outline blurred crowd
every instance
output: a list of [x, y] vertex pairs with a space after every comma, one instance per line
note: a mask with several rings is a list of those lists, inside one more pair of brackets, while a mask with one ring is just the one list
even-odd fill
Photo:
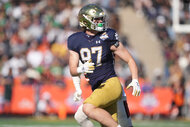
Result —
[[[137, 0], [131, 1], [133, 0], [128, 0], [125, 5], [129, 5], [133, 7], [137, 15], [140, 16], [146, 17], [146, 18], [150, 24], [157, 36], [160, 40], [162, 48], [163, 55], [165, 59], [165, 66], [163, 72], [156, 72], [155, 78], [152, 82], [152, 86], [158, 86], [160, 85], [165, 86], [169, 86], [172, 88], [174, 95], [173, 103], [171, 109], [171, 118], [175, 118], [179, 116], [185, 116], [189, 117], [190, 111], [190, 33], [180, 33], [176, 34], [172, 27], [172, 0]], [[180, 1], [180, 24], [190, 24], [190, 5], [188, 1], [182, 1], [178, 0]]]
[[[0, 3], [0, 78], [0, 85], [5, 85], [5, 96], [4, 103], [11, 101], [11, 89], [13, 85], [26, 84], [54, 84], [63, 87], [65, 86], [64, 77], [70, 76], [68, 65], [67, 37], [73, 33], [79, 30], [78, 20], [77, 17], [79, 9], [84, 5], [90, 2], [97, 3], [105, 8], [109, 18], [107, 18], [110, 27], [114, 28], [119, 32], [120, 27], [119, 23], [120, 23], [117, 13], [118, 7], [132, 6], [137, 15], [145, 16], [160, 40], [165, 60], [165, 67], [163, 72], [158, 72], [151, 84], [153, 86], [171, 86], [175, 96], [172, 109], [173, 117], [184, 115], [183, 111], [187, 113], [185, 115], [190, 114], [190, 34], [176, 34], [172, 29], [172, 10], [170, 0], [91, 0], [31, 0], [1, 0]], [[186, 9], [181, 10], [180, 23], [183, 24], [190, 23], [190, 9]], [[118, 75], [122, 77], [129, 75], [129, 70], [121, 60], [116, 66], [117, 72], [124, 72]], [[122, 42], [128, 49], [132, 50], [129, 44], [126, 36], [120, 36]], [[143, 64], [138, 60], [138, 65], [141, 73], [140, 76], [145, 79]], [[118, 70], [128, 70], [127, 72]], [[125, 81], [130, 77], [125, 77]]]

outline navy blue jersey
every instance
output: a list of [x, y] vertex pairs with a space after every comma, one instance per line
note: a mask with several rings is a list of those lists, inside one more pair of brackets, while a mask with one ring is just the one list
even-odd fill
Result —
[[107, 29], [106, 31], [102, 32], [100, 32], [94, 36], [87, 35], [85, 32], [78, 32], [71, 35], [68, 39], [68, 49], [77, 52], [79, 55], [80, 59], [82, 62], [83, 63], [89, 60], [90, 59], [92, 59], [92, 61], [95, 65], [95, 69], [93, 73], [90, 73], [86, 75], [89, 80], [90, 85], [92, 86], [92, 90], [96, 89], [100, 84], [104, 82], [108, 79], [112, 77], [115, 77], [116, 75], [114, 68], [114, 57], [113, 53], [110, 49], [111, 46], [118, 43], [118, 36], [114, 29]]

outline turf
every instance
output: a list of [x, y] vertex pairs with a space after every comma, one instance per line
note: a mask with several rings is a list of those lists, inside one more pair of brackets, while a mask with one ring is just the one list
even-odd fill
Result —
[[[73, 117], [70, 117], [64, 120], [61, 120], [56, 117], [52, 116], [48, 117], [25, 117], [27, 118], [19, 117], [20, 118], [16, 117], [1, 117], [0, 120], [0, 127], [79, 127], [79, 126], [75, 120], [74, 121]], [[100, 126], [99, 125], [98, 123], [93, 121], [93, 123], [94, 123], [96, 127]]]
[[[37, 117], [39, 118], [33, 117], [20, 118], [14, 117], [1, 117], [0, 120], [0, 127], [79, 127], [79, 126], [76, 122], [72, 117], [68, 118], [65, 120], [60, 120], [55, 117]], [[190, 127], [190, 121], [180, 120], [175, 120], [177, 121], [171, 120], [173, 121], [169, 120], [133, 120], [133, 123], [134, 127]], [[95, 127], [100, 127], [98, 123], [93, 121], [95, 125]]]

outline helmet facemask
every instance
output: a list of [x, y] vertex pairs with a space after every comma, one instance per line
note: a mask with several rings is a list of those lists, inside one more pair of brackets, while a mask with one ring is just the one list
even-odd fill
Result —
[[[97, 31], [104, 31], [105, 29], [105, 17], [97, 17], [99, 18], [94, 18], [93, 20], [92, 27], [94, 27], [94, 30]], [[97, 21], [102, 21], [100, 22], [95, 22]]]

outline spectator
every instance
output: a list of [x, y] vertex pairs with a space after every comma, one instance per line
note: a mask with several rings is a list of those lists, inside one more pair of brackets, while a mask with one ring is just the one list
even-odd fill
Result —
[[29, 64], [30, 65], [34, 68], [39, 67], [43, 60], [43, 56], [42, 51], [41, 53], [38, 49], [38, 44], [36, 40], [35, 40], [33, 41], [32, 41], [30, 45], [29, 50], [26, 57], [27, 61]]

